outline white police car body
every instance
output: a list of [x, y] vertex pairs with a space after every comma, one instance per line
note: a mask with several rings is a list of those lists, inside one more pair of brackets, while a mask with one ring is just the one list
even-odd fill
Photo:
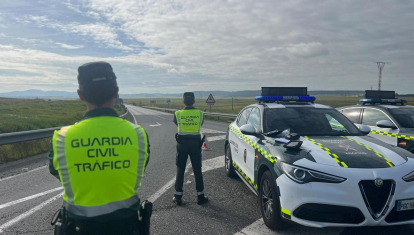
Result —
[[361, 124], [364, 134], [349, 120], [335, 109], [322, 105], [313, 103], [314, 97], [307, 96], [307, 88], [262, 88], [262, 96], [256, 98], [260, 103], [245, 107], [234, 122], [230, 124], [225, 141], [225, 169], [229, 176], [238, 175], [259, 198], [261, 211], [265, 224], [272, 229], [280, 229], [286, 225], [286, 220], [307, 226], [318, 227], [338, 226], [343, 227], [399, 225], [403, 224], [414, 224], [414, 155], [400, 148], [388, 145], [383, 142], [368, 136], [370, 129]]
[[370, 136], [381, 140], [389, 144], [395, 145], [414, 153], [414, 106], [406, 105], [405, 106], [406, 100], [395, 98], [395, 91], [378, 91], [366, 90], [365, 99], [360, 99], [361, 105], [355, 105], [337, 108], [343, 114], [356, 124], [365, 124], [371, 128]]

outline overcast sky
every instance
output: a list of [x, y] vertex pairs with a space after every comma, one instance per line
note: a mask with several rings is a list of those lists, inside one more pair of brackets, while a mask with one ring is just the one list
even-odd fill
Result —
[[310, 90], [363, 90], [377, 87], [378, 75], [377, 61], [391, 62], [386, 64], [383, 73], [383, 90], [395, 90], [402, 93], [414, 93], [414, 1], [331, 1], [221, 0], [155, 0], [149, 1], [125, 0], [0, 0], [0, 92], [33, 89], [74, 91], [77, 86], [77, 68], [83, 63], [103, 60], [111, 63], [118, 78], [121, 93], [172, 93], [195, 90], [259, 90], [261, 86], [308, 86]]

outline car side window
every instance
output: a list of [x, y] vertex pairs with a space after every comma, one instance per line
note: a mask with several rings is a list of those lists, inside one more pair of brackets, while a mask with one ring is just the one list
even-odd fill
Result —
[[237, 121], [238, 126], [241, 126], [247, 123], [248, 118], [251, 111], [251, 108], [248, 108], [244, 110], [239, 114], [238, 123]]
[[253, 108], [249, 116], [248, 121], [247, 123], [250, 124], [254, 125], [253, 126], [256, 130], [256, 132], [259, 128], [260, 124], [260, 112], [258, 108]]
[[343, 125], [330, 115], [329, 114], [325, 114], [325, 115], [328, 120], [331, 127], [333, 131], [340, 131], [344, 132], [349, 133], [349, 132]]
[[363, 109], [357, 108], [351, 108], [349, 109], [345, 109], [341, 111], [343, 115], [345, 115], [351, 122], [356, 123], [360, 123], [359, 118], [360, 118], [361, 110]]
[[376, 126], [376, 123], [379, 121], [383, 120], [387, 120], [391, 121], [384, 113], [380, 111], [375, 109], [371, 109], [365, 108], [363, 113], [362, 124], [364, 124], [370, 126]]

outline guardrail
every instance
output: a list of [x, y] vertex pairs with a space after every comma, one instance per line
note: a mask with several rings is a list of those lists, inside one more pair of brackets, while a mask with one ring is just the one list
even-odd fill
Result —
[[[228, 114], [216, 113], [204, 112], [204, 115], [207, 116], [217, 117], [230, 118], [235, 118], [238, 116], [234, 114]], [[173, 113], [178, 110], [176, 109], [170, 109], [154, 107], [146, 106], [142, 106], [143, 108], [147, 108], [156, 110], [171, 113]]]
[[[3, 145], [16, 143], [34, 140], [52, 137], [54, 133], [55, 130], [58, 130], [62, 128], [60, 127], [53, 127], [55, 128], [51, 128], [43, 129], [26, 131], [0, 134], [0, 146]], [[125, 118], [128, 114], [129, 112], [127, 108], [126, 107], [126, 111], [124, 114], [120, 115], [121, 118]]]
[[[3, 145], [16, 143], [47, 138], [52, 137], [55, 130], [61, 129], [61, 127], [56, 127], [52, 128], [26, 131], [1, 134], [0, 135], [0, 146]], [[227, 118], [236, 118], [238, 115], [231, 114], [213, 113], [205, 112], [204, 115], [207, 116], [217, 117], [219, 119], [220, 117]], [[177, 109], [167, 109], [154, 107], [144, 106], [142, 107], [170, 113], [174, 113]], [[119, 117], [124, 118], [128, 115], [129, 111], [126, 107], [126, 112]]]

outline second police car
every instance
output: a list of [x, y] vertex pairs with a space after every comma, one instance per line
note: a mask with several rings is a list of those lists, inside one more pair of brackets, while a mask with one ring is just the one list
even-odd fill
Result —
[[406, 100], [396, 98], [394, 91], [378, 91], [366, 90], [365, 99], [360, 99], [361, 105], [356, 105], [337, 108], [339, 110], [353, 122], [357, 124], [363, 124], [368, 125], [371, 129], [370, 136], [381, 140], [389, 144], [396, 145], [409, 151], [414, 153], [414, 106], [406, 105], [405, 106]]
[[370, 128], [364, 125], [357, 127], [338, 111], [330, 107], [314, 103], [315, 98], [307, 95], [307, 88], [262, 88], [262, 96], [256, 98], [260, 103], [247, 106], [239, 114], [236, 120], [230, 124], [225, 140], [225, 169], [228, 176], [238, 175], [259, 198], [261, 211], [264, 222], [270, 229], [282, 229], [290, 221], [307, 226], [318, 227], [330, 227], [384, 226], [391, 225], [414, 224], [414, 155], [400, 148], [386, 144], [380, 140], [367, 136], [370, 132]]

